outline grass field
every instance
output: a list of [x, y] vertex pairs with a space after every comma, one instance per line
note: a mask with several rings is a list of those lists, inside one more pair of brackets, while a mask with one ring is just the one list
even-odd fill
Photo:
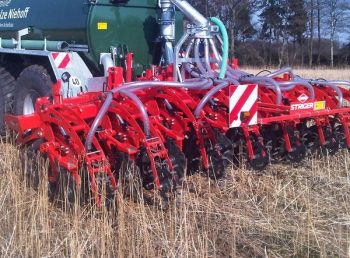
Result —
[[[138, 202], [127, 200], [120, 200], [112, 213], [90, 207], [86, 207], [68, 212], [63, 208], [48, 201], [46, 185], [42, 184], [39, 191], [35, 191], [23, 182], [18, 151], [11, 145], [3, 143], [0, 148], [0, 257], [7, 257], [350, 257], [350, 154], [345, 150], [331, 157], [309, 158], [297, 166], [288, 164], [271, 165], [263, 175], [258, 175], [244, 168], [229, 168], [227, 179], [217, 182], [211, 181], [200, 175], [187, 177], [175, 200], [171, 202], [167, 210], [161, 210], [158, 206], [144, 204], [141, 198]], [[298, 74], [312, 78], [350, 79], [350, 70], [296, 70]], [[249, 69], [255, 73], [259, 69]]]
[[[317, 79], [338, 80], [346, 80], [350, 81], [350, 69], [334, 69], [324, 68], [320, 67], [322, 68], [307, 69], [303, 68], [298, 68], [294, 69], [295, 74], [304, 78], [313, 79]], [[265, 68], [248, 67], [244, 68], [243, 66], [242, 70], [247, 71], [255, 75], [265, 69]], [[269, 70], [273, 71], [279, 69], [277, 68], [269, 68], [266, 70]]]

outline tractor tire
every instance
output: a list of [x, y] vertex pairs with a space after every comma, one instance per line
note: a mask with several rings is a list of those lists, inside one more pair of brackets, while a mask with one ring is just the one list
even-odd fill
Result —
[[15, 80], [14, 78], [5, 68], [1, 67], [0, 70], [0, 134], [4, 136], [5, 130], [4, 115], [5, 113], [9, 113], [12, 111], [7, 108], [7, 99], [9, 91], [13, 90], [15, 87]]
[[46, 96], [51, 96], [51, 91], [53, 83], [51, 77], [45, 67], [37, 65], [31, 65], [23, 70], [19, 76], [16, 83], [15, 95], [13, 108], [14, 114], [19, 115], [28, 115], [34, 113], [34, 108], [36, 99]]

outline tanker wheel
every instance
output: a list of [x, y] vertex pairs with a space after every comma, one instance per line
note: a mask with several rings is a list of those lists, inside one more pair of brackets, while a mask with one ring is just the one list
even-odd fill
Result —
[[11, 113], [12, 110], [9, 108], [10, 102], [14, 102], [13, 101], [11, 93], [15, 87], [15, 80], [14, 78], [5, 68], [1, 67], [0, 70], [0, 91], [1, 89], [0, 98], [0, 133], [2, 136], [5, 132], [4, 115], [6, 113]]
[[24, 69], [19, 76], [16, 82], [14, 107], [14, 113], [18, 115], [26, 115], [34, 113], [34, 108], [36, 99], [42, 97], [51, 95], [51, 90], [53, 83], [51, 78], [48, 72], [45, 67], [37, 65], [33, 65]]

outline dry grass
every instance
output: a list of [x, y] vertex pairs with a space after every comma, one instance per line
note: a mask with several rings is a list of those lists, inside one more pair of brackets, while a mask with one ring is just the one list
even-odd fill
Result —
[[[312, 69], [298, 68], [293, 69], [295, 73], [296, 74], [304, 78], [313, 79], [318, 79], [337, 80], [341, 79], [350, 81], [350, 68], [336, 69], [322, 68], [316, 67]], [[266, 68], [246, 67], [247, 68], [242, 67], [241, 69], [245, 71], [249, 72], [253, 74], [257, 74], [257, 73]], [[279, 69], [276, 67], [272, 68], [268, 68], [268, 70], [273, 71]]]
[[38, 192], [27, 187], [20, 174], [18, 163], [18, 152], [11, 145], [1, 145], [0, 180], [0, 255], [6, 257], [242, 257], [284, 257], [288, 256], [303, 257], [347, 257], [350, 253], [350, 173], [348, 169], [350, 165], [350, 157], [347, 152], [339, 153], [336, 157], [305, 161], [298, 169], [288, 165], [273, 165], [262, 177], [250, 171], [242, 169], [232, 170], [224, 181], [216, 183], [198, 175], [188, 178], [179, 194], [168, 210], [164, 211], [152, 206], [125, 200], [118, 203], [116, 212], [112, 214], [89, 207], [73, 212], [69, 212], [48, 202], [44, 184]]
[[187, 178], [175, 201], [171, 202], [168, 210], [163, 211], [154, 206], [123, 200], [118, 202], [115, 212], [109, 213], [88, 206], [71, 213], [50, 203], [47, 198], [45, 183], [38, 192], [26, 186], [20, 171], [18, 151], [10, 144], [0, 144], [0, 257], [7, 257], [291, 257], [350, 257], [350, 154], [346, 151], [339, 152], [336, 156], [305, 160], [300, 166], [294, 167], [288, 164], [272, 165], [264, 175], [257, 175], [247, 169], [238, 169], [230, 170], [226, 179], [219, 182], [210, 181], [204, 177], [197, 175]]

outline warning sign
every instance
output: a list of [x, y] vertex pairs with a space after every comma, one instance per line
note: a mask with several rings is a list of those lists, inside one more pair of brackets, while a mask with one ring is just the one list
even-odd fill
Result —
[[104, 22], [99, 22], [97, 25], [97, 29], [100, 30], [107, 30], [108, 28], [108, 23]]

